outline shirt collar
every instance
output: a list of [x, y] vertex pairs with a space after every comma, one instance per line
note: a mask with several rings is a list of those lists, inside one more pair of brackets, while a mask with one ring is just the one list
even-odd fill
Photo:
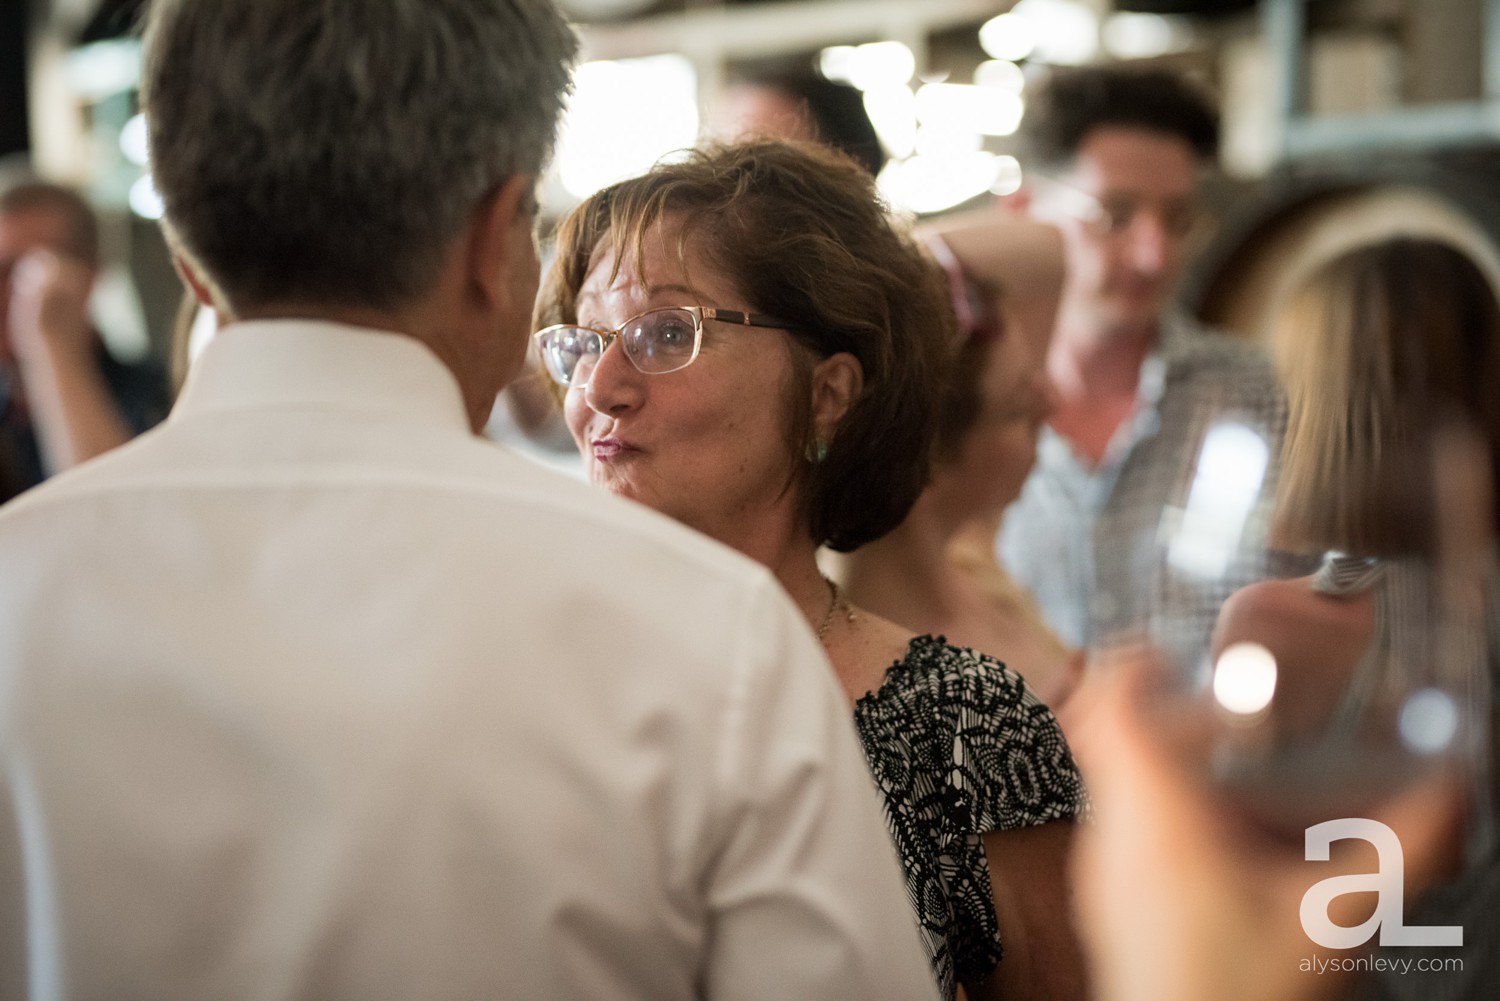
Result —
[[1038, 442], [1039, 453], [1044, 461], [1054, 466], [1063, 463], [1073, 463], [1088, 477], [1103, 477], [1110, 480], [1134, 445], [1160, 428], [1159, 408], [1165, 389], [1168, 370], [1191, 348], [1194, 331], [1189, 321], [1173, 310], [1162, 315], [1157, 338], [1142, 363], [1138, 380], [1136, 408], [1115, 433], [1098, 466], [1089, 466], [1079, 460], [1070, 443], [1045, 424]]
[[1178, 312], [1170, 311], [1162, 316], [1157, 340], [1143, 362], [1138, 383], [1138, 399], [1141, 410], [1154, 410], [1160, 403], [1165, 386], [1167, 371], [1192, 349], [1196, 332], [1191, 322]]
[[413, 336], [323, 321], [297, 319], [248, 321], [230, 324], [214, 337], [192, 365], [172, 416], [252, 408], [299, 406], [383, 414], [471, 430], [456, 377], [429, 349]]

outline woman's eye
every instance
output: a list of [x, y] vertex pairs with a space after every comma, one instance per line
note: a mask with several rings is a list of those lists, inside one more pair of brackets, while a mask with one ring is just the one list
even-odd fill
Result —
[[693, 328], [677, 323], [669, 323], [659, 326], [656, 331], [654, 339], [663, 347], [680, 347], [691, 343], [693, 339]]

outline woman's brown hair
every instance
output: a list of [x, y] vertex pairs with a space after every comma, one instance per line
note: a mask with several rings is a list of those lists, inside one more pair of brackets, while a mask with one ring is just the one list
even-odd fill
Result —
[[[640, 268], [646, 236], [670, 219], [677, 235], [676, 253], [689, 273], [693, 253], [737, 283], [753, 310], [787, 319], [790, 336], [806, 350], [793, 353], [796, 382], [788, 395], [789, 482], [802, 487], [812, 539], [847, 552], [890, 531], [902, 521], [927, 481], [937, 399], [956, 339], [954, 314], [941, 268], [886, 215], [871, 177], [847, 157], [813, 144], [764, 141], [699, 149], [592, 195], [559, 225], [556, 261], [542, 286], [536, 314], [537, 326], [577, 322], [576, 299], [596, 252], [603, 244], [618, 248], [616, 267]], [[850, 352], [863, 366], [864, 388], [843, 418], [821, 463], [802, 458], [813, 434], [810, 407], [811, 370], [816, 360], [839, 352]]]

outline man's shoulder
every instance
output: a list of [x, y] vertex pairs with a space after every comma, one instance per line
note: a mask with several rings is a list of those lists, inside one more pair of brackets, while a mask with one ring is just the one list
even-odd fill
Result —
[[614, 556], [624, 567], [638, 569], [638, 554], [649, 553], [653, 561], [665, 560], [694, 573], [736, 580], [745, 585], [760, 586], [771, 577], [764, 567], [729, 547], [643, 505], [611, 496], [602, 490], [537, 465], [534, 461], [506, 452], [507, 470], [520, 470], [525, 478], [508, 479], [504, 487], [486, 487], [480, 492], [498, 502], [528, 513], [531, 519], [565, 523], [576, 536], [596, 538], [602, 559], [614, 550]]
[[1263, 345], [1221, 328], [1208, 325], [1190, 317], [1175, 315], [1168, 319], [1167, 347], [1165, 353], [1169, 367], [1175, 370], [1209, 373], [1273, 375], [1271, 358]]
[[[407, 529], [430, 539], [462, 536], [473, 561], [525, 551], [550, 564], [549, 551], [583, 575], [606, 572], [638, 579], [657, 574], [654, 588], [703, 587], [712, 580], [739, 592], [767, 585], [768, 572], [746, 557], [641, 505], [616, 498], [495, 444], [464, 434], [434, 434], [387, 455], [320, 464], [254, 467], [207, 459], [194, 449], [205, 443], [176, 441], [171, 421], [98, 458], [53, 477], [0, 508], [0, 544], [40, 530], [59, 540], [109, 523], [111, 536], [128, 532], [124, 520], [136, 509], [145, 521], [164, 506], [212, 522], [217, 511], [234, 507], [246, 530], [259, 532], [272, 544], [295, 516], [329, 518], [330, 530], [322, 545], [372, 545], [373, 517], [382, 536], [400, 537]], [[329, 516], [344, 505], [363, 519], [346, 525]], [[151, 523], [152, 533], [172, 533], [172, 524]]]
[[1175, 318], [1164, 352], [1167, 392], [1196, 395], [1209, 394], [1216, 398], [1238, 399], [1255, 406], [1278, 405], [1282, 395], [1280, 383], [1270, 356], [1264, 346], [1219, 328], [1211, 327], [1190, 319]]

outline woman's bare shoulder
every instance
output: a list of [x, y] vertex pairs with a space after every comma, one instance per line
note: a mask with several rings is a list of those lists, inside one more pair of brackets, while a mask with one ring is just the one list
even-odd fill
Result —
[[1335, 596], [1314, 589], [1311, 577], [1261, 581], [1237, 590], [1222, 606], [1213, 635], [1212, 649], [1215, 655], [1236, 642], [1255, 642], [1267, 647], [1281, 659], [1305, 652], [1327, 653], [1339, 649], [1362, 649], [1368, 637], [1372, 622], [1373, 608], [1369, 595]]
[[860, 608], [848, 608], [846, 620], [837, 621], [829, 633], [826, 645], [829, 657], [848, 697], [853, 701], [880, 688], [889, 668], [905, 658], [913, 636], [910, 629]]

